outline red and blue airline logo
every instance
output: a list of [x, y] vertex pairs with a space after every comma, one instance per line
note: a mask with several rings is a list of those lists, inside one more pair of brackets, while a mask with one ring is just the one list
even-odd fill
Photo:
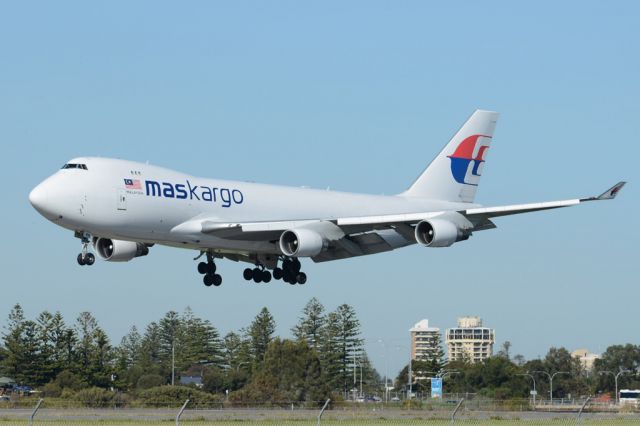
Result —
[[[451, 161], [451, 172], [456, 182], [463, 184], [476, 186], [480, 176], [479, 169], [484, 160], [484, 156], [489, 146], [481, 144], [477, 150], [476, 149], [480, 138], [486, 138], [491, 139], [491, 136], [477, 134], [465, 138], [458, 146], [452, 155], [448, 156]], [[472, 167], [469, 167], [471, 163]]]

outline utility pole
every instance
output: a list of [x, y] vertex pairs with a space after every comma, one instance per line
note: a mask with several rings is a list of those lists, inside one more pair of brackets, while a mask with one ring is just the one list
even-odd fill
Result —
[[619, 403], [618, 386], [618, 379], [620, 375], [627, 373], [631, 373], [631, 371], [627, 370], [620, 369], [620, 371], [616, 374], [610, 371], [600, 371], [599, 374], [610, 374], [614, 377], [615, 385], [615, 397], [616, 405], [620, 404]]
[[172, 341], [172, 370], [171, 381], [171, 385], [174, 386], [175, 382], [175, 338], [173, 338]]
[[412, 389], [412, 354], [411, 349], [410, 347], [409, 354], [408, 373], [408, 383], [409, 395], [409, 399], [411, 399], [413, 394]]
[[541, 373], [546, 375], [549, 377], [550, 385], [549, 393], [550, 395], [550, 404], [553, 405], [553, 380], [556, 375], [561, 374], [571, 374], [570, 372], [560, 371], [556, 372], [553, 374], [551, 374], [545, 371], [535, 371], [532, 373]]
[[536, 397], [537, 393], [536, 386], [535, 377], [527, 372], [528, 373], [516, 374], [516, 376], [527, 376], [531, 378], [533, 382], [533, 390], [531, 393], [533, 397], [533, 406], [535, 411], [536, 403]]

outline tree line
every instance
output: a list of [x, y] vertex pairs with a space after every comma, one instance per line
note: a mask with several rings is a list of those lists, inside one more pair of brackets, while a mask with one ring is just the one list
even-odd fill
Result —
[[[425, 361], [412, 361], [412, 392], [430, 393], [430, 378], [439, 373], [444, 375], [443, 388], [444, 393], [472, 393], [495, 399], [506, 399], [529, 398], [535, 379], [538, 399], [548, 399], [550, 387], [549, 376], [558, 373], [553, 380], [553, 398], [578, 398], [588, 395], [608, 394], [613, 399], [615, 392], [615, 374], [625, 370], [619, 377], [619, 388], [640, 389], [640, 345], [627, 344], [609, 346], [591, 368], [587, 368], [565, 348], [550, 348], [544, 358], [526, 361], [522, 355], [511, 357], [509, 350], [511, 345], [507, 340], [498, 354], [478, 363], [472, 363], [468, 360], [445, 362], [443, 352], [438, 352], [435, 358]], [[408, 389], [408, 364], [400, 372], [396, 379], [395, 388], [404, 390]]]
[[189, 307], [181, 313], [170, 311], [141, 330], [133, 326], [116, 346], [90, 312], [83, 312], [69, 325], [60, 313], [42, 312], [34, 319], [27, 319], [21, 306], [17, 303], [9, 314], [0, 345], [0, 374], [11, 377], [19, 383], [41, 389], [48, 396], [64, 396], [91, 387], [127, 392], [137, 392], [159, 386], [180, 383], [180, 376], [202, 376], [203, 390], [239, 401], [320, 401], [332, 395], [344, 395], [353, 389], [355, 368], [359, 381], [361, 375], [369, 393], [379, 384], [380, 378], [372, 367], [364, 350], [359, 321], [353, 306], [343, 304], [330, 312], [314, 297], [305, 306], [297, 323], [292, 330], [293, 340], [275, 337], [276, 321], [265, 306], [247, 327], [222, 335], [209, 320], [198, 318]]

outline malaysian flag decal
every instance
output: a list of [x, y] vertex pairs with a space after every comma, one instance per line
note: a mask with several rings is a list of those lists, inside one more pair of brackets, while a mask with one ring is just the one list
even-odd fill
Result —
[[125, 177], [124, 181], [126, 190], [127, 189], [136, 189], [140, 190], [141, 189], [141, 185], [140, 180], [126, 179]]

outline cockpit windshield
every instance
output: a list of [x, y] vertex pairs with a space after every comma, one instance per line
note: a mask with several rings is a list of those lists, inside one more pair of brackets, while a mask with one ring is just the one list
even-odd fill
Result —
[[79, 169], [88, 170], [86, 165], [84, 164], [70, 163], [68, 163], [64, 165], [63, 164], [62, 169]]

